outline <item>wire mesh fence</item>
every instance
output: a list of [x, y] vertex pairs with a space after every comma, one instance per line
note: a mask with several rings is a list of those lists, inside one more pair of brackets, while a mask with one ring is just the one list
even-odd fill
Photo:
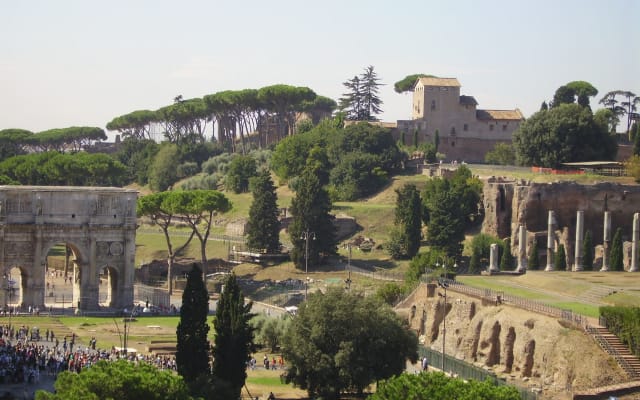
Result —
[[[506, 381], [499, 378], [492, 372], [445, 354], [443, 363], [443, 353], [424, 346], [419, 346], [419, 354], [420, 358], [427, 357], [429, 364], [436, 368], [441, 369], [444, 364], [443, 370], [446, 372], [463, 379], [471, 379], [481, 381], [489, 380], [497, 385], [507, 385]], [[538, 400], [538, 394], [527, 388], [511, 385], [517, 389], [523, 400]]]

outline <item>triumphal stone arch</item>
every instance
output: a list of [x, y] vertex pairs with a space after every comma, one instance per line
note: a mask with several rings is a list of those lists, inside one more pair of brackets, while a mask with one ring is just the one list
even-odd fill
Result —
[[[73, 288], [73, 304], [81, 310], [96, 310], [100, 308], [99, 299], [100, 271], [107, 271], [107, 307], [120, 309], [133, 304], [133, 296], [137, 190], [105, 187], [0, 186], [0, 269], [6, 280], [7, 274], [12, 268], [19, 268], [21, 277], [20, 306], [44, 307], [47, 260], [47, 254], [53, 246], [63, 243], [72, 251], [73, 272], [71, 276]], [[7, 305], [7, 290], [0, 290], [1, 305]]]

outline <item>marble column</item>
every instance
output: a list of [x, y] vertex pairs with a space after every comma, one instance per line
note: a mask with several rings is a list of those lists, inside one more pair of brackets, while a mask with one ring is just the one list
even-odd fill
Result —
[[526, 229], [524, 225], [519, 225], [519, 232], [518, 255], [518, 265], [516, 271], [519, 272], [525, 272], [527, 268], [527, 256], [526, 252], [527, 242], [526, 244], [527, 238], [527, 234]]
[[604, 222], [603, 245], [603, 255], [602, 266], [600, 271], [609, 271], [610, 263], [609, 257], [611, 238], [611, 213], [608, 211], [604, 211]]
[[555, 242], [554, 238], [555, 234], [554, 235], [555, 227], [555, 216], [553, 210], [548, 210], [548, 225], [547, 248], [547, 263], [545, 271], [554, 271], [554, 251], [555, 245], [554, 247]]
[[497, 272], [499, 271], [498, 258], [499, 251], [498, 244], [494, 243], [490, 245], [490, 265], [489, 272]]
[[575, 259], [573, 271], [583, 271], [583, 259], [582, 254], [584, 235], [584, 211], [580, 210], [581, 211], [577, 211], [576, 222], [576, 228], [575, 255], [574, 259]]
[[629, 272], [638, 272], [639, 268], [638, 263], [639, 265], [639, 247], [638, 249], [640, 238], [640, 213], [635, 213], [633, 219], [632, 242], [632, 249], [630, 267]]

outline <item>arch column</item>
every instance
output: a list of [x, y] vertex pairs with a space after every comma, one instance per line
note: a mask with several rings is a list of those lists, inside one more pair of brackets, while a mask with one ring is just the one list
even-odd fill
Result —
[[[121, 308], [130, 307], [133, 305], [135, 264], [135, 230], [127, 230], [124, 238], [123, 261], [121, 267], [118, 272], [118, 288], [117, 305]], [[126, 266], [132, 266], [129, 268]]]
[[33, 264], [28, 272], [21, 270], [22, 286], [21, 284], [22, 298], [22, 303], [19, 305], [24, 309], [30, 306], [37, 307], [41, 310], [44, 310], [45, 279], [44, 265], [38, 260], [34, 260]]

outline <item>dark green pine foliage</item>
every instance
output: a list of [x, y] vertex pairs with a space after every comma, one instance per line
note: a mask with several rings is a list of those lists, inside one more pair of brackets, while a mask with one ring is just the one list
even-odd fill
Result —
[[514, 269], [514, 258], [511, 252], [510, 238], [506, 238], [503, 240], [501, 252], [502, 254], [500, 262], [500, 271], [508, 271]]
[[445, 179], [439, 184], [440, 188], [434, 192], [428, 206], [429, 218], [427, 236], [429, 244], [444, 251], [448, 256], [457, 256], [461, 254], [464, 237], [465, 220], [459, 195], [452, 187], [450, 181]]
[[207, 338], [209, 327], [206, 320], [209, 308], [208, 295], [202, 277], [202, 270], [194, 263], [192, 269], [188, 274], [187, 280], [182, 299], [182, 305], [180, 309], [180, 320], [177, 327], [176, 363], [178, 372], [188, 384], [194, 382], [198, 377], [209, 373], [209, 345]]
[[623, 251], [622, 232], [621, 228], [617, 228], [612, 241], [610, 253], [610, 267], [612, 271], [624, 271], [623, 260]]
[[263, 170], [257, 177], [252, 180], [252, 185], [253, 201], [249, 210], [249, 218], [247, 226], [247, 244], [250, 249], [264, 250], [268, 253], [278, 253], [280, 249], [279, 233], [281, 228], [279, 218], [279, 210], [277, 204], [277, 196], [275, 187], [268, 170]]
[[379, 95], [379, 87], [382, 86], [373, 66], [368, 66], [360, 76], [363, 114], [360, 119], [370, 121], [377, 121], [378, 119], [375, 115], [382, 113], [381, 106], [383, 102]]
[[475, 274], [479, 272], [481, 268], [481, 248], [477, 246], [473, 246], [475, 247], [472, 247], [472, 254], [470, 258], [469, 264], [469, 268], [468, 273], [471, 274]]
[[331, 214], [331, 201], [328, 193], [321, 184], [314, 169], [308, 166], [303, 172], [295, 186], [296, 194], [291, 203], [291, 211], [293, 218], [288, 229], [293, 247], [291, 254], [291, 258], [297, 269], [305, 270], [305, 247], [308, 242], [308, 266], [312, 267], [320, 264], [322, 255], [336, 254], [336, 233]]
[[220, 296], [214, 321], [215, 339], [215, 345], [213, 349], [213, 372], [214, 382], [218, 382], [217, 394], [224, 394], [220, 398], [238, 399], [247, 377], [246, 368], [246, 363], [254, 350], [254, 334], [253, 329], [249, 322], [254, 316], [251, 312], [252, 302], [245, 304], [245, 300], [237, 281], [235, 274], [230, 274], [224, 283], [224, 289]]
[[554, 269], [558, 271], [568, 270], [567, 269], [566, 254], [564, 245], [560, 244], [554, 258]]
[[633, 137], [633, 142], [634, 143], [633, 150], [633, 154], [636, 155], [640, 156], [640, 124], [634, 123], [634, 124], [632, 128], [632, 132], [634, 132]]
[[531, 251], [529, 255], [527, 264], [527, 269], [532, 270], [536, 270], [540, 269], [538, 253], [538, 251], [536, 247], [534, 247]]
[[586, 231], [583, 241], [582, 253], [583, 269], [586, 271], [593, 271], [594, 253], [594, 249], [592, 235], [590, 230]]
[[422, 218], [421, 213], [422, 207], [420, 195], [415, 185], [411, 184], [407, 184], [399, 190], [396, 190], [397, 197], [395, 215], [395, 224], [403, 233], [403, 235], [406, 239], [404, 252], [407, 258], [412, 258], [418, 253], [420, 246], [421, 236]]

